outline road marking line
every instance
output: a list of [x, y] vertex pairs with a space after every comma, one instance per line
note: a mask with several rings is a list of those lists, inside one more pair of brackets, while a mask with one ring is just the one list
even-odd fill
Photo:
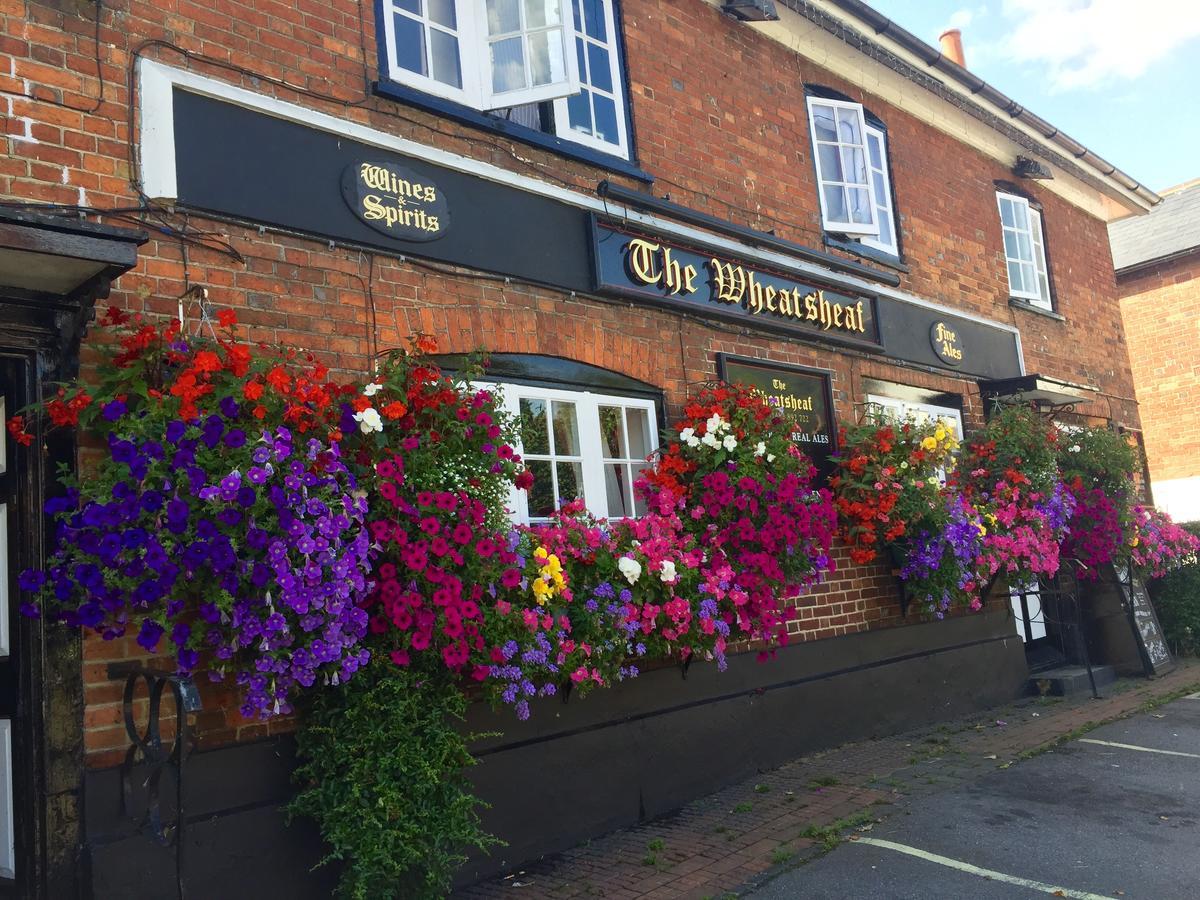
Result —
[[1200, 759], [1200, 754], [1191, 753], [1158, 749], [1129, 744], [1094, 739], [1080, 738], [1079, 742], [1111, 747], [1130, 750], [1191, 758]]
[[1200, 700], [1200, 691], [1186, 696], [1182, 699], [1195, 700]]
[[962, 872], [1035, 890], [1061, 897], [1072, 898], [1076, 900], [1113, 900], [1108, 896], [1073, 890], [984, 868], [899, 843], [868, 837], [860, 837], [852, 843], [866, 844], [892, 850], [958, 870]]

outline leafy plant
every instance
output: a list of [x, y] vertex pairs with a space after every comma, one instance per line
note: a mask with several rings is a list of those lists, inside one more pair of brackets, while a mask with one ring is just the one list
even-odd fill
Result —
[[297, 736], [301, 764], [294, 775], [301, 786], [288, 814], [314, 818], [331, 849], [323, 863], [342, 861], [339, 894], [352, 900], [375, 900], [444, 897], [469, 848], [485, 849], [499, 842], [480, 829], [479, 805], [464, 771], [474, 763], [467, 744], [480, 735], [465, 735], [456, 727], [466, 708], [465, 696], [444, 667], [428, 673], [394, 666], [385, 660], [372, 663], [348, 684], [318, 694]]
[[[1192, 562], [1166, 574], [1161, 578], [1150, 583], [1149, 590], [1163, 629], [1164, 637], [1177, 653], [1200, 654], [1200, 565], [1193, 558]], [[1180, 527], [1196, 537], [1200, 537], [1200, 524], [1191, 523]]]

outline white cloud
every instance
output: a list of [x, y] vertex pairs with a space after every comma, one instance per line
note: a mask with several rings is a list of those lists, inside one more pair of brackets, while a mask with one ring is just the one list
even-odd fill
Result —
[[1174, 50], [1200, 36], [1200, 6], [1193, 0], [1005, 0], [1002, 12], [1011, 25], [998, 50], [1010, 62], [1033, 64], [1045, 69], [1050, 90], [1093, 89], [1139, 77], [1156, 62], [1170, 55]]
[[982, 6], [976, 9], [964, 8], [956, 10], [949, 18], [947, 27], [952, 28], [966, 28], [974, 22], [977, 15], [982, 15], [986, 13], [986, 8]]

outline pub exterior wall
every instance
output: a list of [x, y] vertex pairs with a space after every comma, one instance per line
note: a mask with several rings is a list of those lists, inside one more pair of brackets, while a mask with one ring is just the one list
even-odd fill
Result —
[[[1133, 386], [1104, 222], [1031, 181], [1021, 185], [1042, 202], [1057, 314], [1043, 314], [1010, 304], [994, 183], [1013, 176], [991, 158], [814, 64], [697, 0], [626, 0], [621, 6], [637, 164], [654, 179], [652, 195], [810, 247], [823, 248], [804, 90], [809, 82], [855, 97], [886, 123], [903, 258], [899, 289], [909, 295], [1019, 329], [1026, 370], [1099, 389], [1079, 411], [1137, 428]], [[984, 421], [977, 383], [955, 374], [629, 302], [604, 301], [481, 272], [210, 217], [182, 208], [166, 213], [168, 221], [219, 234], [243, 259], [158, 234], [142, 249], [140, 265], [117, 283], [110, 302], [134, 311], [172, 316], [187, 286], [204, 285], [213, 304], [235, 308], [253, 340], [306, 347], [344, 373], [367, 373], [370, 346], [393, 347], [418, 331], [436, 336], [444, 350], [546, 354], [601, 366], [663, 388], [669, 420], [697, 385], [715, 378], [717, 352], [827, 369], [832, 373], [835, 410], [841, 422], [859, 415], [870, 378], [961, 396], [967, 429]], [[131, 102], [131, 68], [143, 57], [572, 190], [593, 195], [600, 179], [637, 188], [641, 181], [376, 95], [366, 87], [378, 77], [373, 4], [366, 0], [209, 2], [120, 0], [103, 6], [99, 57], [104, 87], [95, 76], [92, 4], [70, 0], [0, 0], [0, 77], [8, 152], [0, 161], [0, 198], [109, 210], [140, 206], [134, 187], [142, 147]], [[789, 629], [799, 642], [902, 624], [897, 583], [886, 566], [856, 568], [839, 552], [839, 570], [827, 583], [799, 601]], [[116, 763], [128, 744], [120, 718], [120, 685], [107, 679], [107, 664], [141, 654], [131, 639], [107, 643], [89, 637], [84, 645], [85, 742], [91, 766]], [[291, 726], [242, 720], [230, 698], [211, 692], [196, 725], [206, 746], [259, 738]], [[239, 147], [230, 146], [228, 166], [237, 166]], [[303, 184], [279, 184], [279, 191], [304, 191]]]

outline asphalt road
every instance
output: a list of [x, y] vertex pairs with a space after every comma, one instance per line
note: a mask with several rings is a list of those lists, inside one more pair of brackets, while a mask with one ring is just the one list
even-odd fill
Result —
[[1176, 701], [1152, 712], [1101, 727], [1051, 751], [950, 790], [914, 796], [869, 830], [818, 859], [782, 875], [750, 895], [755, 900], [874, 898], [902, 900], [1006, 900], [1060, 896], [1089, 900], [1198, 900], [1200, 896], [1200, 696]]

